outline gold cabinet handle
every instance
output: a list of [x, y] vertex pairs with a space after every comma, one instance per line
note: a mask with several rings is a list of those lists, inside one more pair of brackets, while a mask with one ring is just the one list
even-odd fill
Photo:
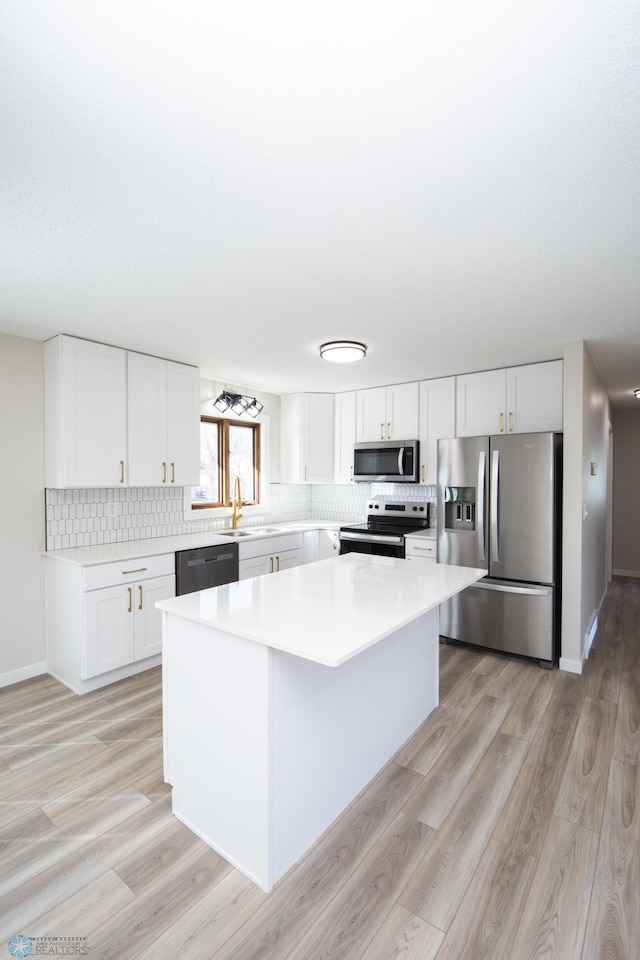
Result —
[[129, 575], [141, 572], [144, 572], [148, 569], [145, 567], [141, 568], [138, 568], [130, 570], [125, 570], [121, 571], [123, 576], [124, 575]]
[[139, 588], [139, 602], [138, 609], [141, 610], [143, 609], [143, 589], [142, 585], [139, 585], [138, 590]]
[[304, 468], [304, 480], [306, 483], [307, 479], [307, 465], [305, 465]]
[[170, 481], [172, 484], [175, 483], [175, 463], [171, 461], [170, 467], [171, 465], [171, 481]]
[[350, 466], [350, 481], [354, 480], [353, 479], [353, 466]]
[[132, 611], [132, 592], [133, 592], [131, 587], [128, 587], [129, 603], [128, 608], [128, 612], [131, 613]]
[[504, 433], [504, 414], [502, 411], [500, 414], [500, 433]]
[[124, 482], [124, 460], [119, 460], [120, 466], [120, 481], [119, 481], [122, 485]]
[[279, 556], [277, 556], [275, 557], [276, 565], [276, 572], [279, 572], [280, 568], [280, 560]]
[[165, 483], [167, 482], [167, 464], [166, 462], [162, 462], [163, 471], [163, 475], [162, 482]]
[[421, 482], [424, 483], [425, 481], [425, 468], [424, 464], [422, 464], [421, 469]]
[[273, 573], [274, 569], [274, 560], [273, 556], [269, 556], [269, 564], [270, 566], [269, 573]]
[[384, 438], [384, 423], [381, 423], [380, 426], [380, 439], [383, 440]]
[[513, 415], [512, 411], [509, 411], [508, 418], [508, 428], [509, 432], [513, 432]]
[[412, 549], [416, 551], [429, 552], [433, 552], [433, 547], [428, 547], [414, 546]]
[[391, 426], [390, 422], [388, 423], [387, 424], [387, 439], [390, 440], [391, 438]]

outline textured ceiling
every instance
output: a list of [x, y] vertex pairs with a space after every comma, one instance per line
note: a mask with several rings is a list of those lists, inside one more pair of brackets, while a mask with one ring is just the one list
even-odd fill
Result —
[[[640, 117], [638, 12], [635, 0], [539, 0], [535, 4], [380, 0], [149, 2], [142, 0], [4, 0], [0, 7], [0, 332], [42, 339], [61, 331], [197, 364], [220, 380], [274, 392], [349, 389], [561, 357], [567, 341], [585, 340], [615, 406], [623, 406], [640, 382]], [[326, 339], [362, 339], [369, 347], [368, 357], [356, 366], [335, 366], [319, 360], [317, 346]]]

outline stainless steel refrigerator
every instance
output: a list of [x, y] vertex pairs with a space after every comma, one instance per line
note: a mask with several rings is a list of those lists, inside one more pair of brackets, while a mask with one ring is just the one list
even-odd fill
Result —
[[440, 606], [440, 636], [508, 653], [519, 654], [539, 660], [542, 666], [553, 666], [559, 651], [562, 448], [562, 436], [551, 432], [439, 440], [437, 506], [438, 562], [487, 568], [488, 576]]

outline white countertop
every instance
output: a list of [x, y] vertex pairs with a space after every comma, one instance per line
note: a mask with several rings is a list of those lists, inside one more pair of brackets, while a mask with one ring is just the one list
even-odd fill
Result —
[[[225, 536], [223, 531], [210, 531], [206, 532], [95, 545], [44, 552], [45, 558], [81, 566], [89, 566], [112, 562], [120, 562], [142, 557], [159, 555], [183, 550], [242, 541], [250, 539]], [[272, 533], [258, 535], [262, 537], [272, 537], [318, 529], [338, 530], [345, 522], [313, 520], [284, 522], [262, 523], [258, 527], [273, 527], [278, 529]], [[258, 539], [257, 533], [250, 538]]]
[[437, 531], [435, 527], [431, 527], [423, 530], [405, 534], [405, 539], [414, 539], [421, 540], [426, 539], [435, 540], [437, 535]]
[[449, 565], [413, 563], [407, 560], [351, 553], [345, 555], [159, 602], [156, 607], [171, 614], [332, 667], [338, 666], [486, 575], [487, 570]]

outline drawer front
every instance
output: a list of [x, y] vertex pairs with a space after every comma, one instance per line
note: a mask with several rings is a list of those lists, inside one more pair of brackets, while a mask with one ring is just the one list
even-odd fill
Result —
[[281, 554], [287, 550], [296, 549], [303, 550], [303, 537], [301, 533], [281, 536], [261, 537], [243, 539], [239, 543], [239, 557], [240, 561], [257, 557]]
[[83, 586], [85, 591], [135, 582], [158, 576], [175, 575], [175, 553], [160, 555], [137, 557], [120, 562], [101, 564], [84, 568], [83, 573]]
[[406, 537], [405, 542], [405, 558], [412, 559], [428, 559], [437, 560], [437, 547], [435, 539], [430, 539], [412, 540]]

